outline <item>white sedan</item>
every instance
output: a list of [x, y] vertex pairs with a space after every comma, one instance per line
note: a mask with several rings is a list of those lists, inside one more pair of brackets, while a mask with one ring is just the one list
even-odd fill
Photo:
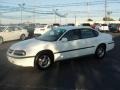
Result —
[[27, 36], [28, 38], [28, 34], [27, 30], [24, 29], [18, 26], [1, 26], [0, 29], [0, 44], [6, 41], [9, 41], [19, 39], [24, 40]]
[[101, 26], [99, 28], [100, 31], [109, 31], [109, 26], [106, 24], [101, 24]]
[[35, 36], [39, 36], [45, 33], [51, 29], [53, 27], [50, 25], [44, 24], [46, 25], [42, 24], [44, 25], [37, 26], [35, 27], [34, 34]]
[[114, 42], [111, 35], [103, 33], [100, 32], [92, 29], [93, 28], [87, 27], [59, 27], [52, 30], [51, 30], [39, 37], [17, 43], [13, 45], [8, 49], [7, 54], [8, 60], [12, 63], [16, 65], [27, 67], [28, 66], [33, 66], [38, 68], [39, 69], [45, 69], [49, 67], [55, 62], [59, 60], [65, 60], [71, 58], [77, 57], [85, 55], [94, 54], [97, 58], [101, 59], [105, 56], [106, 52], [114, 48]]

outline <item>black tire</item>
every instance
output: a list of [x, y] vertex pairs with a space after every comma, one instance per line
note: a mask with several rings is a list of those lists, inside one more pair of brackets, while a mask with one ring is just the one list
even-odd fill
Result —
[[20, 40], [25, 40], [26, 38], [25, 34], [23, 34], [20, 36]]
[[104, 57], [106, 53], [106, 49], [105, 45], [101, 45], [99, 46], [98, 46], [95, 52], [95, 57], [99, 59], [105, 58]]
[[4, 43], [3, 42], [3, 38], [1, 36], [0, 38], [0, 44]]
[[51, 68], [51, 64], [52, 65], [54, 61], [52, 55], [48, 54], [49, 53], [41, 52], [43, 53], [39, 53], [36, 57], [34, 63], [34, 67], [40, 70], [44, 70], [49, 68], [50, 66]]

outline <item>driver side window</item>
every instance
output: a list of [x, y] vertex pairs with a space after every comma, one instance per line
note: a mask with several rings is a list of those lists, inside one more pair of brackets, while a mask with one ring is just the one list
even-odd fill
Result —
[[74, 29], [76, 30], [71, 30], [66, 33], [62, 38], [67, 38], [68, 41], [76, 40], [80, 39], [80, 30]]

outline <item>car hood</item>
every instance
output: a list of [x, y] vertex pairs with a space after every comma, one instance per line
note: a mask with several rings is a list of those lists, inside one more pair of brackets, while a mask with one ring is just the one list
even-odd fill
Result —
[[30, 49], [28, 50], [33, 49], [34, 49], [38, 47], [44, 47], [42, 46], [46, 47], [44, 46], [49, 45], [47, 44], [51, 42], [36, 40], [38, 39], [32, 38], [34, 39], [31, 39], [23, 41], [17, 43], [12, 45], [10, 48], [10, 49], [15, 50], [25, 50]]

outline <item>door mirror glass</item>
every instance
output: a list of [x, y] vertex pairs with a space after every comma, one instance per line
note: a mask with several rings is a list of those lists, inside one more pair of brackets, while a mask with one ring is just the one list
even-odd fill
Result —
[[66, 38], [62, 38], [61, 41], [63, 42], [67, 42], [69, 40]]

